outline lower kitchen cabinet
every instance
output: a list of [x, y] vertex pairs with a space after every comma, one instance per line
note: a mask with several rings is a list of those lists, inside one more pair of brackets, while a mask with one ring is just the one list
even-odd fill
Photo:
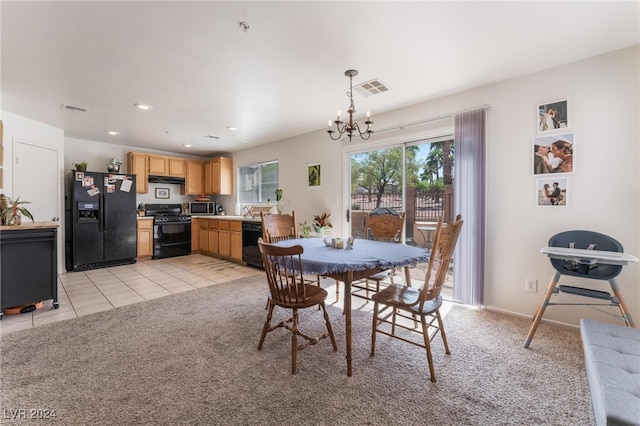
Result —
[[230, 258], [235, 261], [242, 262], [242, 247], [243, 243], [242, 236], [242, 221], [231, 221], [230, 238]]
[[153, 252], [153, 219], [137, 219], [137, 256], [140, 257], [148, 256], [152, 256]]
[[219, 246], [219, 253], [220, 257], [225, 258], [230, 258], [230, 221], [226, 220], [221, 220], [219, 230], [219, 240], [218, 238]]
[[205, 253], [209, 253], [209, 242], [208, 231], [209, 221], [206, 219], [198, 219], [198, 240], [199, 248], [200, 252]]
[[196, 253], [200, 251], [199, 235], [200, 219], [196, 218], [192, 218], [191, 223], [191, 229], [192, 233], [191, 242], [191, 247], [192, 253]]
[[[192, 240], [192, 252], [198, 250], [202, 253], [221, 258], [238, 262], [242, 262], [242, 222], [237, 220], [209, 219], [200, 217], [196, 219], [197, 225], [192, 222], [192, 227], [194, 228]], [[197, 246], [194, 246], [194, 242], [197, 238]]]
[[208, 253], [215, 256], [219, 256], [219, 221], [216, 219], [209, 219], [208, 234]]

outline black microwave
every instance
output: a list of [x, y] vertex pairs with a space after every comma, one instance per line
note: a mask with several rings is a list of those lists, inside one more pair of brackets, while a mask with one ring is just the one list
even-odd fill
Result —
[[216, 214], [216, 202], [189, 202], [189, 211], [191, 215], [206, 214]]

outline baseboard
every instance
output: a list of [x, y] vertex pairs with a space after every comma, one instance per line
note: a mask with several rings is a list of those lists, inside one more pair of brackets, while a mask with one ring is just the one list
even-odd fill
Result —
[[[500, 313], [517, 317], [523, 318], [527, 318], [533, 320], [533, 315], [528, 315], [516, 312], [506, 310], [498, 308], [491, 306], [486, 306], [486, 305], [481, 308], [488, 311]], [[579, 325], [571, 324], [559, 321], [547, 319], [543, 317], [540, 322], [542, 322], [556, 325], [570, 328], [579, 329]]]

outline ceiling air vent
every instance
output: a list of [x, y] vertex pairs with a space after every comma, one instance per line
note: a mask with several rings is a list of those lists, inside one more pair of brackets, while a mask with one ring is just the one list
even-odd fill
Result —
[[86, 113], [88, 110], [85, 108], [80, 107], [67, 104], [62, 104], [61, 107], [63, 109], [74, 112], [82, 113]]
[[356, 86], [354, 86], [354, 90], [364, 96], [367, 97], [384, 92], [390, 90], [387, 86], [378, 79], [374, 79]]

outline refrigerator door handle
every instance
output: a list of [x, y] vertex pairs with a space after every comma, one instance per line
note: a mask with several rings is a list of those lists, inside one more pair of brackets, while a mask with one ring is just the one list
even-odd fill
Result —
[[104, 199], [103, 197], [103, 202], [101, 210], [101, 214], [100, 223], [101, 228], [100, 231], [103, 232], [107, 229], [107, 221], [106, 202], [105, 204]]

